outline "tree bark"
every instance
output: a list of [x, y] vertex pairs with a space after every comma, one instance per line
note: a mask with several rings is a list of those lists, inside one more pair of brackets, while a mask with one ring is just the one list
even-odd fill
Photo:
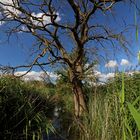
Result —
[[74, 77], [72, 83], [72, 88], [74, 95], [73, 94], [74, 98], [74, 102], [75, 112], [76, 117], [79, 117], [83, 114], [82, 113], [87, 111], [87, 109], [85, 99], [84, 92], [83, 94], [82, 81], [78, 79], [76, 78], [78, 77]]

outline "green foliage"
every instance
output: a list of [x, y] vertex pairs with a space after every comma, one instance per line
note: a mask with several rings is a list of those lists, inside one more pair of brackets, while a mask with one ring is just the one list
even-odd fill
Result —
[[140, 130], [140, 114], [134, 107], [131, 103], [128, 103], [128, 106], [131, 113], [137, 125], [139, 132]]
[[0, 80], [0, 127], [0, 139], [6, 140], [10, 139], [17, 140], [22, 139], [37, 139], [37, 137], [42, 140], [43, 135], [43, 131], [44, 131], [48, 128], [49, 130], [52, 129], [52, 124], [51, 126], [52, 121], [54, 106], [55, 108], [56, 101], [53, 96], [46, 95], [46, 99], [45, 96], [40, 92], [39, 92], [38, 88], [32, 84], [26, 83], [20, 80], [13, 77], [1, 77]]
[[[69, 139], [78, 140], [94, 140], [92, 139], [101, 140], [119, 140], [123, 139], [130, 140], [137, 140], [139, 137], [139, 122], [140, 100], [140, 74], [136, 73], [130, 76], [120, 73], [121, 74], [116, 74], [116, 78], [103, 85], [98, 85], [94, 87], [90, 87], [90, 85], [85, 82], [83, 88], [87, 97], [87, 103], [89, 112], [84, 114], [80, 119], [75, 118], [74, 114], [73, 105], [73, 95], [71, 90], [71, 86], [69, 82], [65, 76], [59, 79], [56, 83], [56, 85], [47, 85], [44, 83], [35, 81], [31, 82], [24, 82], [18, 79], [11, 77], [0, 77], [0, 118], [1, 116], [0, 125], [0, 139], [15, 139], [30, 139], [34, 140], [38, 139], [42, 139], [44, 133], [48, 135], [54, 133], [58, 136], [64, 137]], [[54, 108], [57, 106], [58, 117], [54, 116]]]
[[107, 84], [102, 86], [103, 85], [99, 86], [98, 85], [98, 90], [100, 93], [107, 94], [120, 93], [121, 95], [122, 91], [122, 83], [124, 83], [123, 92], [125, 92], [125, 101], [132, 101], [132, 102], [139, 96], [140, 92], [140, 75], [139, 73], [135, 73], [132, 75], [128, 75], [124, 74], [124, 78], [122, 81], [122, 74], [120, 73], [118, 73], [114, 79], [109, 81]]
[[[140, 109], [140, 95], [140, 75], [139, 73], [129, 76], [123, 73], [121, 74], [117, 74], [116, 78], [104, 85], [95, 86], [94, 89], [94, 93], [92, 92], [90, 93], [88, 105], [89, 111], [89, 113], [85, 114], [81, 122], [82, 123], [82, 127], [79, 126], [80, 132], [80, 137], [76, 138], [76, 139], [83, 140], [90, 140], [94, 139], [99, 140], [122, 140], [120, 139], [127, 140], [137, 140], [139, 137], [139, 132], [137, 128], [136, 123], [138, 126], [139, 119], [138, 115], [134, 117], [134, 113], [137, 114]], [[129, 105], [129, 109], [126, 103], [128, 102], [132, 102], [133, 104], [137, 109], [137, 111], [131, 108], [130, 110], [130, 103]], [[132, 113], [133, 111], [133, 115], [131, 115]]]

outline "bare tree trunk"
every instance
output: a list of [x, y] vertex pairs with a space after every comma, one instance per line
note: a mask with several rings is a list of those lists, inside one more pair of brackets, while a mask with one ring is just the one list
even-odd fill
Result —
[[82, 83], [81, 80], [77, 79], [78, 78], [73, 78], [72, 85], [74, 95], [74, 99], [75, 113], [76, 116], [79, 117], [83, 114], [82, 113], [87, 111], [87, 109], [85, 100], [84, 96], [85, 98], [82, 87]]

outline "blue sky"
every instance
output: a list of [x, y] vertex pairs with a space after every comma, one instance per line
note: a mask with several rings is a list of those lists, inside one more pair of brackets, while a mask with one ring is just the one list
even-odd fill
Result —
[[[30, 62], [33, 58], [30, 56], [32, 48], [35, 43], [35, 38], [30, 35], [23, 33], [17, 33], [18, 39], [15, 35], [10, 37], [10, 39], [8, 43], [7, 40], [7, 35], [2, 31], [4, 31], [6, 27], [5, 25], [7, 24], [4, 24], [0, 25], [0, 64], [3, 65], [8, 65], [12, 66], [21, 65]], [[96, 18], [93, 18], [92, 22], [106, 24], [108, 25], [115, 30], [120, 31], [124, 28], [126, 23], [131, 25], [134, 24], [134, 7], [130, 8], [128, 4], [125, 4], [117, 3], [113, 10], [103, 14], [100, 16], [98, 16], [102, 14], [100, 12], [96, 14]], [[119, 70], [121, 68], [120, 64], [122, 59], [128, 59], [131, 63], [131, 64], [135, 65], [138, 63], [137, 58], [137, 53], [140, 48], [140, 44], [139, 41], [136, 41], [136, 35], [135, 28], [132, 28], [130, 32], [126, 33], [126, 37], [128, 37], [130, 42], [130, 46], [129, 47], [132, 52], [133, 52], [134, 56], [133, 57], [132, 55], [128, 58], [123, 50], [116, 51], [114, 57], [114, 53], [110, 48], [110, 52], [107, 52], [110, 56], [109, 60], [116, 60], [119, 66]], [[65, 19], [67, 19], [70, 23], [73, 17], [71, 12], [66, 8], [62, 11], [58, 11], [60, 15], [61, 19], [60, 23], [61, 22]], [[69, 42], [67, 38], [63, 37], [64, 39], [64, 44], [67, 44], [68, 48], [67, 49], [71, 50], [70, 47], [72, 46], [71, 42]], [[102, 72], [106, 71], [105, 70], [105, 64], [109, 62], [101, 62], [100, 66], [99, 67]], [[48, 71], [51, 71], [52, 68], [47, 67]], [[32, 70], [39, 71], [37, 67]], [[93, 42], [88, 45], [92, 45], [91, 46], [94, 44]], [[139, 19], [138, 21], [137, 19], [138, 23], [139, 25]], [[124, 20], [125, 22], [125, 24], [124, 25]], [[102, 55], [102, 50], [101, 53]], [[23, 70], [25, 69], [20, 69]]]

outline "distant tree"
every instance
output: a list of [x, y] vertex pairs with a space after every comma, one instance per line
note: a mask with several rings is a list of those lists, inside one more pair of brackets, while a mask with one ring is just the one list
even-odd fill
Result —
[[[86, 103], [84, 99], [84, 93], [82, 87], [83, 74], [85, 62], [83, 61], [86, 55], [87, 56], [94, 61], [101, 55], [100, 50], [102, 49], [105, 51], [108, 46], [112, 46], [112, 51], [115, 47], [115, 43], [119, 43], [125, 48], [125, 40], [123, 36], [123, 32], [119, 30], [115, 31], [103, 23], [99, 20], [96, 20], [96, 17], [102, 19], [103, 15], [106, 14], [111, 15], [106, 11], [111, 11], [113, 7], [117, 4], [123, 5], [123, 2], [117, 3], [122, 0], [42, 0], [38, 1], [28, 0], [0, 0], [0, 16], [1, 24], [7, 23], [11, 23], [11, 27], [9, 34], [17, 32], [24, 32], [33, 36], [37, 39], [38, 45], [35, 49], [37, 54], [32, 63], [15, 67], [11, 67], [14, 71], [22, 67], [29, 68], [28, 72], [35, 66], [40, 66], [43, 70], [45, 65], [51, 65], [57, 63], [62, 64], [66, 66], [68, 70], [69, 80], [71, 84], [74, 97], [75, 109], [75, 114], [78, 118], [82, 113], [83, 111], [87, 111], [86, 107]], [[45, 62], [41, 61], [43, 57], [47, 58]], [[92, 56], [88, 54], [88, 50], [92, 52]], [[116, 45], [118, 48], [118, 44]]]

